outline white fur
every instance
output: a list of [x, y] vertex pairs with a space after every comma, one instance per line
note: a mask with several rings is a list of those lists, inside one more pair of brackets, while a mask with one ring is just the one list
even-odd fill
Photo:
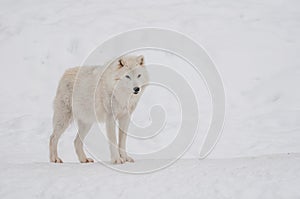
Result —
[[[126, 161], [133, 162], [133, 159], [126, 154], [126, 134], [130, 120], [131, 115], [135, 108], [141, 95], [145, 88], [148, 81], [148, 74], [144, 64], [144, 56], [125, 56], [112, 63], [106, 68], [98, 66], [84, 67], [77, 67], [66, 70], [59, 84], [54, 102], [53, 133], [50, 138], [49, 149], [50, 147], [50, 162], [62, 163], [62, 160], [58, 157], [57, 150], [58, 140], [74, 118], [78, 125], [78, 133], [74, 143], [75, 148], [80, 162], [93, 162], [92, 158], [87, 158], [84, 152], [82, 142], [89, 131], [93, 123], [98, 122], [106, 122], [107, 135], [109, 142], [112, 163], [123, 163]], [[119, 138], [117, 143], [115, 130], [116, 128], [116, 122], [118, 122]], [[138, 87], [141, 89], [138, 94], [134, 94], [133, 87]]]

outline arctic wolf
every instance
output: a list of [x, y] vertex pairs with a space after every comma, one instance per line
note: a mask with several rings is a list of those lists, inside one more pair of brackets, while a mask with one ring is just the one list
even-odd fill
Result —
[[[90, 129], [93, 123], [98, 122], [103, 122], [106, 124], [107, 136], [109, 143], [111, 162], [117, 164], [135, 161], [126, 154], [126, 133], [130, 122], [130, 118], [142, 94], [146, 87], [148, 80], [148, 75], [144, 62], [144, 58], [141, 54], [140, 56], [124, 56], [111, 63], [108, 67], [95, 66], [77, 67], [66, 70], [59, 84], [54, 102], [53, 132], [50, 138], [49, 149], [50, 147], [50, 162], [62, 163], [62, 160], [58, 157], [57, 148], [59, 138], [74, 119], [78, 126], [78, 132], [74, 144], [77, 156], [81, 163], [93, 162], [93, 159], [87, 158], [83, 148], [83, 141]], [[118, 141], [115, 134], [116, 126], [119, 132]]]

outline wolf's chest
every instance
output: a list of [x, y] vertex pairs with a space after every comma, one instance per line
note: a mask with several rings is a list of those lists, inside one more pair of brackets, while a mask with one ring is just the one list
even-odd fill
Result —
[[122, 116], [126, 114], [132, 115], [131, 114], [134, 110], [137, 104], [138, 100], [138, 98], [136, 97], [131, 97], [129, 98], [125, 98], [121, 100], [120, 99], [116, 100], [117, 99], [112, 100], [112, 107], [111, 107], [113, 111], [116, 116]]

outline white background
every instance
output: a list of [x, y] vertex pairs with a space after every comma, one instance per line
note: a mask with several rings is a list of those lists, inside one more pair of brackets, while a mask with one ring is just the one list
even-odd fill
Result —
[[[22, 1], [0, 0], [0, 58], [1, 62], [0, 85], [1, 96], [0, 103], [0, 198], [11, 198], [27, 197], [36, 198], [54, 198], [90, 196], [109, 198], [150, 198], [157, 197], [194, 198], [198, 197], [217, 198], [300, 198], [300, 193], [298, 189], [300, 170], [300, 121], [300, 95], [299, 91], [300, 63], [299, 55], [300, 49], [300, 4], [297, 0], [231, 1], [132, 1]], [[196, 161], [201, 135], [186, 155], [186, 159], [181, 160], [170, 168], [149, 175], [131, 175], [118, 173], [98, 164], [78, 165], [73, 146], [75, 131], [74, 125], [63, 135], [59, 146], [61, 156], [67, 163], [60, 165], [48, 164], [48, 143], [51, 132], [52, 103], [59, 79], [66, 68], [80, 65], [92, 49], [113, 35], [126, 30], [145, 26], [153, 26], [172, 29], [185, 33], [204, 46], [216, 64], [225, 84], [227, 99], [227, 113], [226, 124], [221, 138], [209, 160]], [[137, 165], [152, 164], [152, 161], [141, 160]]]

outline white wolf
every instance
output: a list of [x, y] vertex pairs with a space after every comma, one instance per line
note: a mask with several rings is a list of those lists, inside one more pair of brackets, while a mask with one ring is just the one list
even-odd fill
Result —
[[[130, 121], [130, 117], [136, 106], [142, 93], [145, 89], [148, 82], [148, 74], [144, 62], [144, 58], [141, 54], [140, 56], [125, 56], [118, 59], [112, 63], [106, 68], [98, 66], [77, 67], [66, 70], [59, 84], [54, 102], [53, 133], [50, 138], [49, 148], [50, 148], [50, 162], [62, 163], [62, 160], [58, 157], [57, 148], [58, 140], [74, 118], [78, 126], [78, 133], [74, 142], [75, 149], [80, 162], [84, 163], [93, 162], [92, 158], [87, 158], [84, 152], [82, 142], [89, 131], [93, 123], [98, 122], [105, 122], [111, 155], [111, 162], [117, 164], [135, 161], [126, 154], [126, 133]], [[116, 121], [118, 122], [119, 138], [118, 143], [116, 139]]]

